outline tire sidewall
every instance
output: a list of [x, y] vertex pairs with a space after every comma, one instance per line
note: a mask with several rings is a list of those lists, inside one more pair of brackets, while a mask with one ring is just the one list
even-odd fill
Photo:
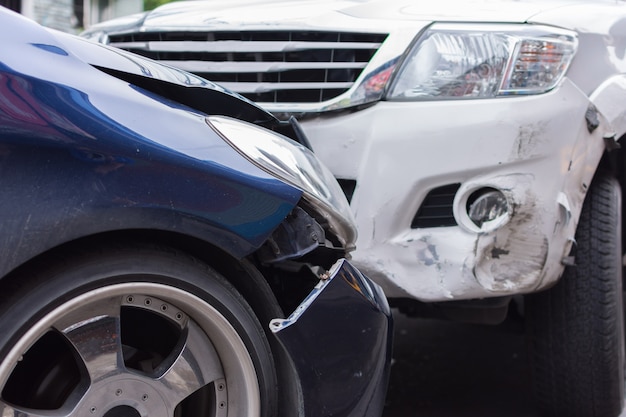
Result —
[[546, 416], [616, 416], [623, 407], [624, 389], [624, 316], [622, 290], [621, 195], [619, 183], [610, 175], [599, 173], [592, 184], [586, 198], [576, 232], [576, 266], [567, 268], [557, 284], [548, 290], [528, 296], [526, 308], [531, 366], [533, 374], [533, 386], [538, 405]]
[[[207, 265], [185, 254], [169, 249], [139, 246], [140, 247], [101, 248], [97, 250], [75, 253], [59, 262], [48, 259], [34, 268], [30, 268], [12, 279], [12, 284], [3, 297], [0, 307], [0, 358], [6, 358], [7, 354], [32, 327], [49, 313], [69, 301], [85, 293], [111, 285], [127, 283], [156, 283], [187, 292], [201, 299], [222, 314], [236, 331], [246, 347], [254, 365], [261, 395], [263, 416], [272, 416], [276, 410], [276, 372], [268, 342], [262, 327], [251, 308], [231, 284], [223, 277]], [[201, 322], [201, 317], [192, 317]]]

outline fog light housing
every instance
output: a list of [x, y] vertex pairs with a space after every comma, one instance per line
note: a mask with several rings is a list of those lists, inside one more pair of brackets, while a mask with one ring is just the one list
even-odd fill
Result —
[[482, 228], [484, 224], [503, 218], [509, 213], [509, 207], [506, 198], [502, 192], [492, 188], [484, 188], [474, 192], [468, 201], [468, 215], [471, 220], [477, 227]]

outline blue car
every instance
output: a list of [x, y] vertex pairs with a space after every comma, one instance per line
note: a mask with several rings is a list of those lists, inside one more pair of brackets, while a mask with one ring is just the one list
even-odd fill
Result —
[[380, 416], [389, 374], [391, 338], [391, 313], [381, 290], [347, 261], [357, 235], [350, 209], [336, 181], [307, 148], [307, 141], [295, 121], [282, 122], [248, 101], [201, 78], [129, 53], [45, 28], [0, 7], [0, 416], [148, 416], [153, 417], [234, 416]]

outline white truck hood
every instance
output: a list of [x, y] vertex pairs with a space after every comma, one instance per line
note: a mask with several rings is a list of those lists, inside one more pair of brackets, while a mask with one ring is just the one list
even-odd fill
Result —
[[418, 22], [447, 21], [524, 22], [543, 12], [581, 3], [580, 0], [425, 0], [418, 1], [412, 0], [209, 0], [207, 1], [185, 1], [169, 3], [150, 12], [107, 22], [103, 24], [93, 26], [90, 30], [107, 29], [135, 29], [139, 26], [145, 31], [182, 28], [186, 30], [201, 29], [223, 29], [227, 27], [235, 27], [239, 28], [296, 27], [301, 28], [310, 22], [311, 27], [334, 26], [349, 19], [351, 27], [357, 27], [360, 20], [364, 28], [380, 27], [384, 22], [403, 26]]

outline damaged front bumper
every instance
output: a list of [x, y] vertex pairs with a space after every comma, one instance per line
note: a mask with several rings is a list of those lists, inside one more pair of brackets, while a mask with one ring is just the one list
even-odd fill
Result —
[[381, 288], [363, 275], [347, 261], [342, 259], [331, 268], [328, 279], [322, 280], [296, 310], [286, 319], [274, 319], [269, 326], [289, 354], [300, 378], [304, 408], [307, 416], [375, 417], [382, 414], [389, 376], [392, 344], [392, 320], [390, 310]]
[[[421, 102], [381, 102], [369, 108], [339, 117], [320, 117], [302, 121], [316, 153], [337, 177], [355, 182], [352, 204], [359, 231], [357, 249], [352, 255], [352, 262], [365, 274], [380, 285], [388, 298], [411, 298], [427, 302], [489, 298], [529, 293], [552, 286], [561, 275], [573, 245], [578, 219], [586, 193], [605, 148], [605, 137], [610, 134], [610, 126], [585, 95], [567, 78], [557, 89], [544, 95], [495, 99]], [[484, 198], [499, 201], [506, 209], [481, 223], [473, 219], [472, 205]], [[422, 207], [434, 207], [445, 209], [449, 222], [443, 225], [415, 225]], [[432, 190], [453, 189], [443, 203], [435, 199], [430, 206], [426, 203]], [[337, 158], [348, 153], [351, 158]], [[345, 132], [331, 136], [329, 132]]]

